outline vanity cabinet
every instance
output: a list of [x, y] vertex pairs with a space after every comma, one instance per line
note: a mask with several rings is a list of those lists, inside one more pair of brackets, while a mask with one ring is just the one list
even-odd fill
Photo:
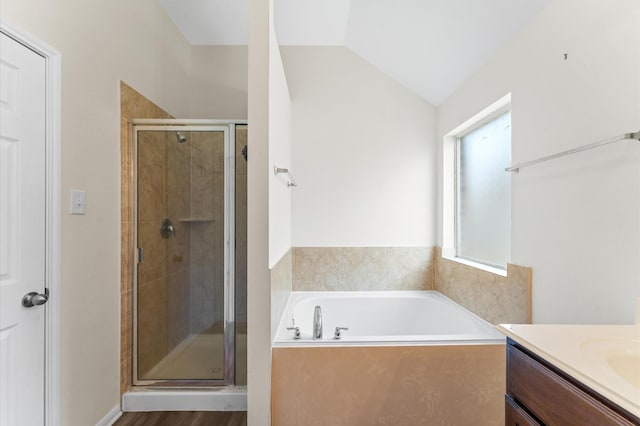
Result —
[[595, 425], [599, 426], [616, 425], [640, 425], [640, 419], [616, 406], [590, 389], [512, 340], [508, 338], [507, 351], [507, 393], [505, 401], [505, 424], [511, 426], [544, 425]]
[[505, 397], [505, 425], [512, 426], [537, 426], [542, 425], [536, 421], [533, 417], [526, 412], [525, 409], [507, 395]]

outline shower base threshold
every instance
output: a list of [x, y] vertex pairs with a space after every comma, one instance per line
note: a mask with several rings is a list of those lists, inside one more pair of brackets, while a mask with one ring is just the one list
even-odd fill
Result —
[[122, 394], [122, 412], [149, 411], [247, 411], [247, 386], [226, 386], [224, 387], [193, 390], [183, 389], [170, 389], [146, 388], [136, 389]]

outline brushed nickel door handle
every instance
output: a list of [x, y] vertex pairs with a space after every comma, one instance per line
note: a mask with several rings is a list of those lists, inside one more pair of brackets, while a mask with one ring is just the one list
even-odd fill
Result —
[[22, 305], [28, 308], [45, 304], [48, 300], [49, 296], [48, 289], [45, 289], [45, 293], [41, 294], [36, 292], [32, 292], [28, 293], [23, 297], [22, 301]]

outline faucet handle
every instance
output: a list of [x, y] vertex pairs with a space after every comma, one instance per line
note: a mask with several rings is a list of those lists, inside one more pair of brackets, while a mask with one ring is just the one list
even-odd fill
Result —
[[334, 340], [340, 340], [341, 338], [341, 331], [344, 330], [349, 330], [349, 328], [345, 327], [339, 327], [339, 326], [335, 328], [334, 336]]
[[297, 327], [288, 327], [285, 329], [290, 330], [294, 330], [294, 337], [293, 335], [294, 340], [298, 340], [301, 339], [301, 335], [299, 327], [295, 326]]

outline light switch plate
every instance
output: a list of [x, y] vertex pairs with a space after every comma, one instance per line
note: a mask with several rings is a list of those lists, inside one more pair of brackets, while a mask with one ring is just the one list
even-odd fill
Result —
[[82, 215], [86, 214], [86, 192], [82, 190], [78, 190], [72, 189], [71, 192], [71, 208], [70, 213], [73, 215]]

